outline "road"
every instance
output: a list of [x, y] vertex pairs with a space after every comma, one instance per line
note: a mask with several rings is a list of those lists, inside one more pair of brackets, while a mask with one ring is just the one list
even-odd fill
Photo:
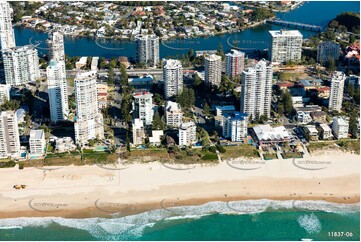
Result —
[[[154, 75], [162, 75], [163, 73], [162, 69], [127, 69], [126, 71], [128, 75], [143, 75], [147, 74]], [[79, 73], [85, 72], [87, 70], [82, 70], [75, 69], [71, 70], [66, 70], [68, 78], [74, 76]], [[108, 74], [108, 70], [100, 70], [96, 73], [101, 74]], [[40, 73], [42, 76], [46, 76], [46, 70], [42, 69], [41, 68]], [[120, 74], [120, 70], [118, 69], [114, 69], [115, 74]], [[188, 69], [184, 69], [183, 72], [188, 73], [189, 70]]]

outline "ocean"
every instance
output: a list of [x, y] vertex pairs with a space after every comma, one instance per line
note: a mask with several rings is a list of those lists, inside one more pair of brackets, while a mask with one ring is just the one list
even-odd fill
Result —
[[179, 240], [267, 240], [282, 241], [286, 240], [299, 241], [303, 239], [310, 239], [322, 241], [360, 241], [360, 225], [359, 204], [339, 204], [322, 201], [297, 201], [293, 200], [281, 201], [262, 199], [230, 202], [210, 202], [203, 205], [193, 206], [186, 206], [153, 210], [135, 215], [119, 217], [115, 214], [110, 219], [100, 218], [70, 219], [56, 217], [32, 218], [22, 218], [0, 219], [0, 240], [10, 241], [15, 240], [137, 240], [159, 240], [164, 241]]

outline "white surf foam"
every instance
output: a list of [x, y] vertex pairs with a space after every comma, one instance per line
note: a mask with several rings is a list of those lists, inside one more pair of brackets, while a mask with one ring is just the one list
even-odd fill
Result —
[[309, 214], [301, 215], [297, 220], [297, 221], [301, 227], [305, 229], [307, 233], [311, 234], [315, 233], [319, 233], [321, 230], [321, 223], [315, 214], [311, 213], [313, 214]]
[[[22, 228], [25, 227], [46, 227], [53, 223], [62, 226], [86, 231], [96, 238], [104, 240], [123, 240], [130, 236], [142, 236], [144, 229], [153, 227], [158, 222], [165, 220], [196, 219], [213, 214], [251, 214], [264, 212], [268, 209], [277, 210], [288, 209], [322, 211], [338, 213], [359, 212], [359, 204], [339, 204], [322, 201], [301, 201], [289, 200], [283, 201], [264, 199], [259, 200], [250, 200], [223, 202], [210, 202], [202, 205], [192, 206], [184, 206], [162, 209], [152, 210], [139, 214], [122, 217], [114, 217], [109, 219], [101, 218], [71, 219], [56, 217], [34, 218], [22, 218], [0, 219], [0, 228], [4, 229], [14, 227]], [[317, 231], [320, 227], [318, 219], [314, 216], [300, 217], [298, 223], [307, 231]]]

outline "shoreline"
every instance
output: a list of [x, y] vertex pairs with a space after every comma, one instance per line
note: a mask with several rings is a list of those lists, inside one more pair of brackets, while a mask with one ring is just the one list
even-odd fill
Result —
[[[359, 155], [342, 152], [327, 152], [323, 154], [297, 159], [297, 164], [292, 160], [273, 160], [262, 163], [236, 163], [223, 162], [215, 166], [206, 166], [198, 165], [191, 168], [182, 170], [180, 166], [166, 167], [157, 162], [153, 162], [145, 164], [133, 164], [115, 171], [114, 167], [88, 166], [67, 166], [57, 170], [42, 170], [38, 168], [26, 168], [22, 170], [15, 168], [6, 168], [0, 169], [2, 180], [0, 184], [0, 218], [33, 217], [67, 217], [71, 218], [96, 217], [110, 217], [114, 212], [124, 216], [156, 209], [172, 210], [172, 207], [198, 205], [216, 201], [242, 201], [258, 199], [285, 200], [296, 201], [303, 200], [326, 201], [341, 204], [349, 204], [360, 203], [360, 192]], [[306, 164], [312, 167], [328, 165], [315, 170], [303, 169], [298, 166]], [[26, 184], [27, 188], [20, 190], [12, 189], [14, 184]], [[248, 169], [256, 166], [260, 166], [256, 169]], [[233, 168], [238, 165], [241, 169]]]
[[[204, 34], [192, 36], [188, 36], [182, 37], [178, 36], [166, 38], [159, 37], [160, 41], [164, 41], [185, 40], [200, 38], [208, 38], [216, 36], [221, 36], [221, 35], [238, 33], [261, 25], [266, 24], [266, 18], [265, 20], [259, 21], [244, 27], [241, 27], [236, 29], [220, 31], [216, 32], [212, 32], [212, 34]], [[84, 38], [94, 40], [111, 40], [120, 44], [123, 42], [134, 42], [134, 39], [128, 37], [126, 38], [114, 38], [109, 36], [100, 37], [94, 36], [80, 35], [64, 34], [64, 37], [69, 38]], [[49, 30], [43, 30], [24, 25], [23, 23], [15, 23], [14, 26], [20, 28], [24, 29], [28, 29], [41, 33], [45, 33], [45, 34], [49, 32]], [[269, 19], [273, 19], [276, 17], [273, 17]]]
[[[172, 212], [177, 212], [177, 208], [183, 207], [200, 206], [209, 203], [214, 203], [223, 202], [230, 207], [227, 203], [240, 202], [250, 202], [258, 205], [257, 201], [268, 200], [275, 205], [277, 205], [282, 202], [291, 202], [296, 204], [296, 202], [314, 203], [327, 202], [335, 205], [345, 206], [360, 205], [360, 198], [358, 197], [351, 198], [350, 200], [344, 200], [340, 198], [304, 197], [300, 197], [291, 201], [288, 197], [276, 197], [272, 198], [256, 197], [234, 197], [230, 198], [220, 197], [219, 198], [184, 200], [181, 206], [177, 206], [165, 207], [159, 204], [160, 203], [139, 204], [135, 210], [133, 206], [123, 210], [114, 211], [114, 213], [110, 213], [105, 210], [103, 211], [96, 207], [87, 207], [77, 210], [61, 211], [49, 213], [46, 213], [29, 210], [8, 212], [0, 212], [0, 219], [23, 218], [47, 218], [56, 217], [70, 219], [104, 218], [109, 219], [117, 217], [124, 217], [133, 215], [137, 215], [155, 210], [166, 210]], [[285, 208], [273, 209], [276, 210], [283, 210], [302, 211], [304, 210], [292, 207], [290, 208]], [[241, 212], [235, 208], [231, 213], [238, 214]], [[245, 214], [248, 214], [252, 212], [241, 211]]]

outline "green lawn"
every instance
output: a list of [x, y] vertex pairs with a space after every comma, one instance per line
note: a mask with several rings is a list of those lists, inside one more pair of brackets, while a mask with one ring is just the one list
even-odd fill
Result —
[[307, 147], [309, 152], [311, 153], [318, 150], [327, 149], [337, 149], [336, 145], [335, 147], [335, 142], [309, 142], [308, 146]]
[[310, 153], [317, 150], [328, 149], [338, 150], [340, 149], [344, 151], [348, 151], [348, 152], [352, 151], [358, 154], [360, 154], [360, 141], [358, 138], [357, 140], [353, 139], [345, 139], [343, 140], [335, 140], [327, 142], [310, 142], [308, 146], [307, 147]]
[[90, 152], [82, 154], [84, 155], [82, 156], [78, 153], [66, 153], [52, 154], [48, 154], [45, 159], [33, 160], [24, 161], [24, 166], [26, 167], [57, 166], [65, 166], [74, 165], [78, 166], [85, 165], [91, 165], [99, 163], [103, 164], [106, 163], [113, 163], [117, 161], [118, 155], [116, 154], [111, 154], [104, 152]]
[[282, 156], [284, 159], [293, 158], [301, 158], [303, 157], [302, 153], [298, 152], [285, 152], [287, 153], [283, 153]]
[[229, 159], [241, 157], [246, 157], [255, 158], [259, 157], [259, 154], [255, 146], [249, 145], [243, 144], [245, 145], [233, 146], [223, 146], [226, 150], [226, 152], [221, 154], [222, 159]]
[[8, 168], [13, 167], [17, 164], [15, 162], [10, 159], [0, 159], [0, 168]]
[[360, 154], [360, 140], [359, 139], [355, 140], [339, 141], [335, 142], [340, 146], [342, 150], [350, 151], [354, 151], [356, 154]]
[[272, 154], [263, 154], [264, 159], [266, 160], [277, 159], [278, 158], [276, 154], [274, 153], [270, 153]]

